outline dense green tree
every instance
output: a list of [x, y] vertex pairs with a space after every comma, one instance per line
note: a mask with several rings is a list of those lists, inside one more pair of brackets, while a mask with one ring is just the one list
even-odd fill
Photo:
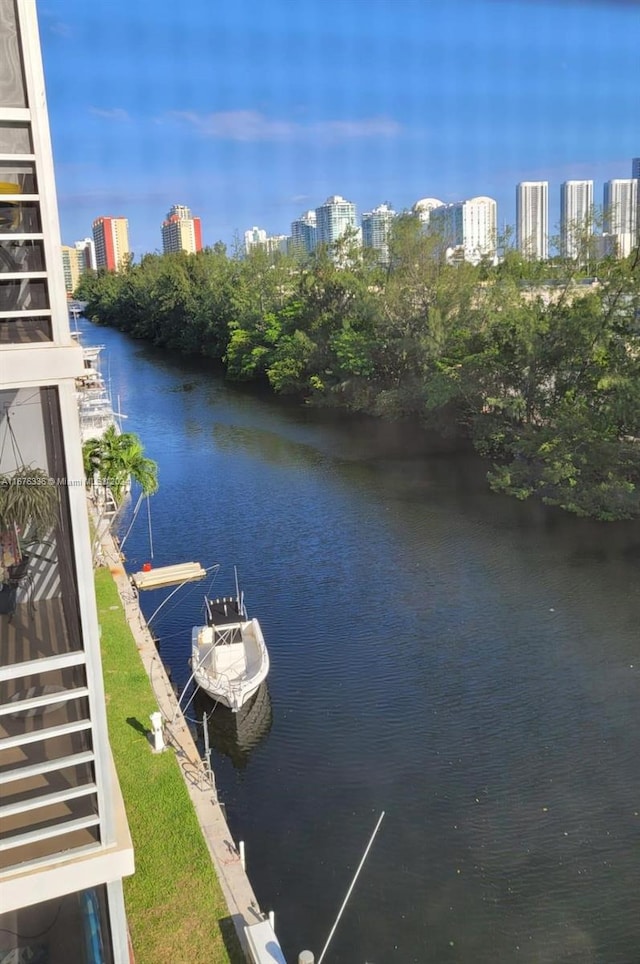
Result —
[[194, 255], [149, 255], [117, 275], [103, 272], [83, 276], [76, 294], [88, 302], [87, 315], [163, 346], [223, 362], [229, 379], [265, 381], [278, 393], [294, 393], [315, 404], [336, 405], [387, 417], [416, 415], [438, 430], [466, 435], [493, 464], [488, 478], [494, 489], [523, 498], [534, 496], [573, 512], [608, 519], [640, 515], [640, 291], [638, 251], [626, 260], [599, 259], [588, 236], [579, 258], [559, 256], [548, 262], [530, 262], [513, 249], [508, 236], [500, 240], [500, 261], [496, 266], [487, 258], [479, 266], [448, 262], [442, 240], [426, 231], [414, 215], [398, 217], [389, 241], [389, 264], [383, 267], [349, 237], [310, 256], [289, 257], [257, 248], [244, 257], [219, 245]]

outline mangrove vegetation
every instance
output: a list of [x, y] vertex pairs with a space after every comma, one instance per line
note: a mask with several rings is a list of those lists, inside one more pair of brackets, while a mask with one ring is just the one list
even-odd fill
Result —
[[359, 249], [351, 238], [308, 256], [286, 256], [257, 248], [247, 255], [229, 254], [222, 243], [196, 254], [146, 255], [120, 273], [86, 274], [75, 295], [87, 302], [87, 317], [176, 352], [201, 356], [224, 368], [228, 379], [264, 382], [277, 393], [296, 395], [310, 404], [335, 406], [384, 418], [419, 417], [425, 425], [445, 435], [467, 438], [491, 463], [488, 480], [493, 489], [523, 499], [533, 496], [577, 514], [607, 520], [640, 517], [640, 257], [637, 248], [628, 259], [599, 258], [529, 262], [504, 242], [499, 263], [450, 263], [438, 239], [425, 234], [414, 216], [398, 217], [389, 245], [389, 264], [381, 265], [371, 251]]

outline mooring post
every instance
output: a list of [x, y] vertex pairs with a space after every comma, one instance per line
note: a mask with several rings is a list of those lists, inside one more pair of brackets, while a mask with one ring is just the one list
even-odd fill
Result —
[[298, 958], [298, 964], [315, 964], [315, 960], [314, 956], [312, 952], [308, 950], [304, 950], [299, 953]]
[[242, 868], [246, 871], [245, 849], [245, 845], [244, 841], [239, 841], [239, 855]]
[[149, 715], [152, 725], [153, 748], [156, 753], [162, 752], [165, 748], [162, 725], [162, 714], [159, 712], [155, 712]]
[[212, 771], [210, 759], [211, 749], [210, 751], [209, 734], [207, 724], [207, 716], [206, 712], [203, 712], [203, 731], [205, 751], [205, 764], [207, 777], [210, 783], [212, 783]]

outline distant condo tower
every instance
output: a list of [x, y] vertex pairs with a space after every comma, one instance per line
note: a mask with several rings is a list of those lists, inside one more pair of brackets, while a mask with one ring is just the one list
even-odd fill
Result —
[[130, 252], [128, 236], [128, 220], [123, 217], [99, 217], [93, 223], [93, 235], [97, 268], [102, 268], [111, 271], [119, 271]]
[[485, 257], [494, 262], [496, 258], [497, 238], [497, 202], [492, 198], [480, 196], [468, 200], [441, 205], [432, 209], [429, 216], [429, 231], [441, 236], [449, 257], [456, 258], [461, 256], [466, 261], [478, 265]]
[[528, 181], [519, 183], [516, 190], [516, 221], [517, 243], [518, 250], [527, 258], [533, 260], [546, 260], [548, 256], [548, 181]]
[[329, 196], [326, 202], [315, 210], [317, 230], [317, 244], [332, 245], [346, 234], [349, 229], [358, 230], [356, 215], [356, 206], [339, 195]]
[[363, 247], [370, 248], [377, 252], [379, 263], [384, 264], [389, 264], [389, 237], [396, 213], [389, 205], [385, 203], [362, 215], [362, 239]]
[[189, 253], [196, 253], [202, 250], [202, 240], [201, 221], [199, 217], [193, 217], [190, 209], [182, 205], [173, 205], [161, 227], [164, 254], [182, 251]]
[[316, 212], [313, 210], [309, 210], [291, 223], [291, 247], [293, 252], [304, 253], [310, 253], [314, 251], [317, 243]]
[[593, 234], [593, 180], [571, 180], [564, 182], [561, 186], [561, 251], [563, 256], [574, 260], [579, 258], [583, 252], [588, 240]]
[[248, 255], [252, 248], [260, 246], [266, 246], [267, 238], [267, 231], [256, 226], [255, 226], [244, 232], [245, 251]]
[[68, 297], [72, 297], [84, 268], [81, 258], [81, 254], [75, 246], [73, 247], [62, 245], [61, 249], [65, 288]]
[[424, 198], [417, 201], [413, 206], [412, 213], [416, 215], [424, 226], [428, 225], [432, 211], [444, 204], [441, 200], [434, 198]]
[[639, 180], [634, 178], [627, 179], [612, 179], [604, 184], [604, 232], [611, 237], [618, 257], [628, 257], [636, 242], [638, 207], [638, 196]]
[[95, 245], [93, 240], [88, 237], [75, 242], [74, 246], [78, 253], [78, 257], [80, 265], [81, 272], [88, 270], [97, 270]]
[[637, 196], [636, 211], [636, 244], [640, 244], [640, 157], [637, 157], [632, 160], [632, 176], [636, 181], [636, 192]]

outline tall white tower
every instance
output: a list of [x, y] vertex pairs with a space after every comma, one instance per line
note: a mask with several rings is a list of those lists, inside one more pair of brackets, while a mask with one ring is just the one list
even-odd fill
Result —
[[351, 228], [357, 231], [356, 206], [339, 195], [335, 195], [328, 198], [325, 203], [316, 209], [317, 244], [332, 245], [341, 238]]
[[636, 181], [636, 191], [637, 195], [636, 212], [636, 241], [635, 243], [640, 245], [640, 156], [632, 159], [632, 176]]
[[388, 241], [391, 228], [397, 213], [387, 204], [382, 204], [368, 212], [362, 214], [362, 234], [363, 246], [371, 248], [378, 252], [378, 259], [381, 264], [389, 264], [389, 252]]
[[573, 259], [578, 259], [582, 247], [593, 232], [593, 180], [568, 180], [561, 185], [561, 251], [564, 256]]
[[245, 251], [248, 255], [252, 248], [266, 245], [267, 237], [267, 231], [256, 226], [255, 226], [244, 232]]
[[496, 259], [497, 203], [493, 198], [481, 196], [462, 201], [441, 205], [432, 209], [429, 216], [429, 230], [442, 238], [443, 244], [451, 256], [457, 257], [461, 254], [464, 260], [477, 264], [484, 258]]
[[309, 210], [291, 223], [291, 242], [292, 250], [301, 253], [310, 253], [315, 250], [317, 238], [316, 223], [316, 215], [315, 210]]
[[545, 260], [548, 256], [548, 181], [526, 181], [518, 184], [516, 191], [516, 221], [517, 245], [520, 252], [526, 257], [532, 260]]
[[604, 224], [605, 232], [613, 239], [618, 257], [627, 257], [636, 243], [637, 220], [638, 214], [638, 194], [639, 180], [634, 178], [627, 179], [612, 179], [604, 184]]

